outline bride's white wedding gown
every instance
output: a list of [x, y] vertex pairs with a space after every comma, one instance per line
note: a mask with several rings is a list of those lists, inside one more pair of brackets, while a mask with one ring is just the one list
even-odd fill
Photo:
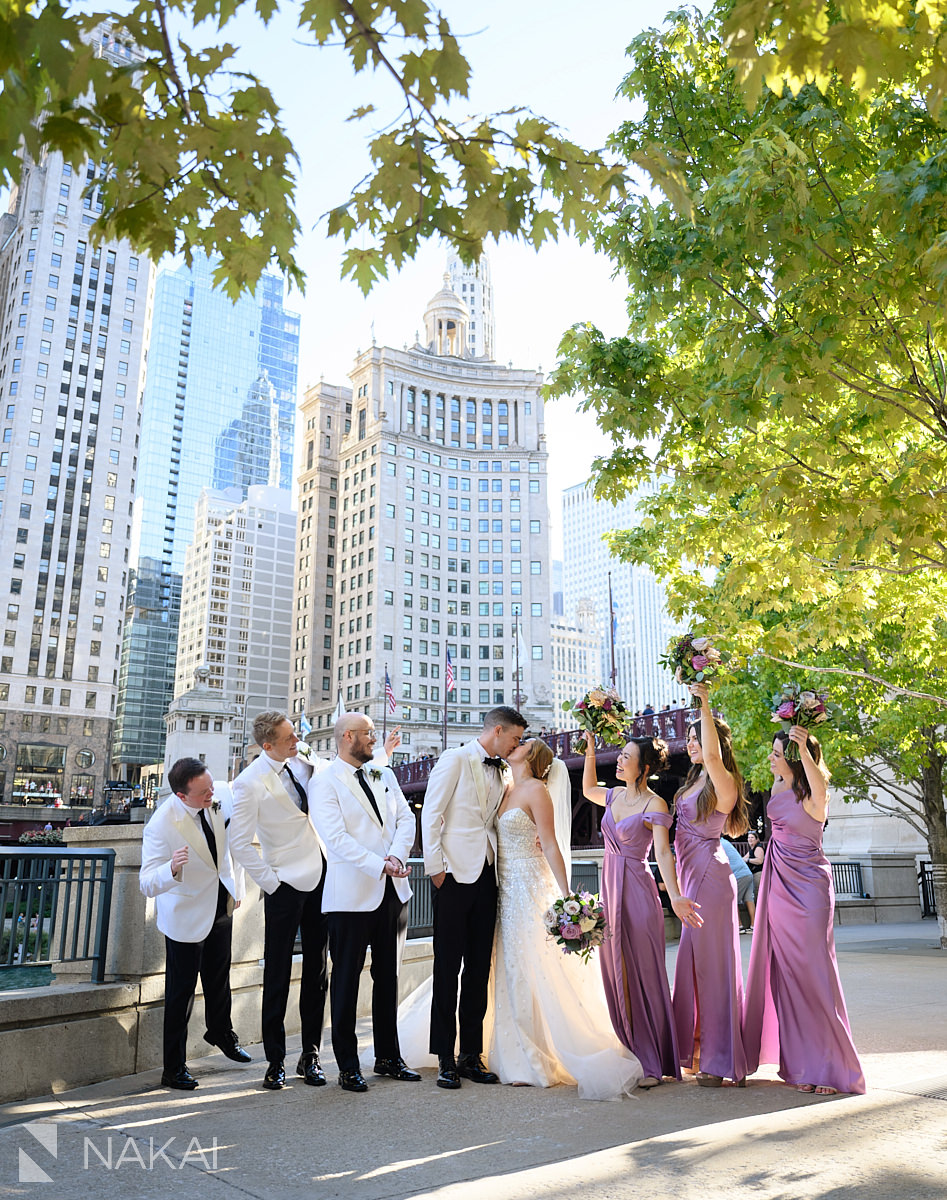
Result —
[[488, 1013], [484, 1029], [488, 1063], [504, 1083], [521, 1083], [545, 1087], [561, 1083], [577, 1085], [580, 1099], [616, 1100], [632, 1092], [644, 1074], [638, 1059], [617, 1040], [610, 1022], [598, 962], [584, 963], [578, 956], [564, 954], [558, 944], [547, 937], [542, 917], [561, 893], [537, 841], [536, 825], [522, 808], [507, 809], [497, 820], [499, 905]]
[[[638, 1059], [618, 1041], [611, 1026], [598, 963], [565, 954], [546, 934], [542, 916], [560, 892], [537, 841], [536, 826], [522, 809], [510, 809], [497, 820], [499, 907], [484, 1035], [487, 1062], [504, 1083], [521, 1083], [544, 1087], [559, 1084], [577, 1085], [580, 1099], [617, 1100], [633, 1091], [644, 1074]], [[430, 978], [401, 1003], [398, 1022], [401, 1053], [411, 1067], [436, 1066], [437, 1061], [428, 1051], [431, 987]], [[364, 1069], [371, 1070], [372, 1058], [369, 1046], [363, 1054]]]

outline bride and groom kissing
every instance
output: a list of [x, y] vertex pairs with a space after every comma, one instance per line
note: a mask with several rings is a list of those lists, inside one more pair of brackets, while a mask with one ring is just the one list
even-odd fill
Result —
[[[571, 789], [567, 770], [542, 740], [524, 737], [527, 720], [513, 708], [501, 706], [487, 712], [482, 733], [471, 743], [443, 752], [430, 776], [421, 815], [424, 862], [433, 890], [433, 970], [429, 1047], [438, 1060], [437, 1086], [453, 1091], [463, 1081], [549, 1086], [559, 1083], [578, 1085], [580, 1099], [617, 1099], [633, 1090], [642, 1075], [639, 1061], [614, 1037], [598, 969], [563, 954], [547, 937], [542, 916], [555, 899], [570, 892]], [[403, 1029], [403, 1043], [412, 1033]]]

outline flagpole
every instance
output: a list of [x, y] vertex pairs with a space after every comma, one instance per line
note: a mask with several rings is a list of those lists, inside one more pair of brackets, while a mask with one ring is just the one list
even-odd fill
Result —
[[448, 695], [446, 673], [445, 669], [445, 695], [443, 713], [442, 742], [442, 751], [446, 751], [447, 747], [447, 725], [448, 703]]
[[385, 674], [386, 686], [383, 693], [383, 744], [386, 737], [387, 725], [388, 699], [387, 689], [388, 675], [388, 665], [386, 661], [385, 666]]
[[615, 623], [614, 606], [612, 592], [611, 572], [608, 572], [609, 619], [611, 662], [611, 684], [614, 689], [616, 683], [617, 673], [615, 654]]

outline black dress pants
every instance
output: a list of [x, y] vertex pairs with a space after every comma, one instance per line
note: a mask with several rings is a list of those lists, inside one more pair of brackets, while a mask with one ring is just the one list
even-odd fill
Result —
[[[448, 873], [439, 888], [433, 886], [433, 948], [434, 956], [430, 1043], [430, 1052], [439, 1056], [454, 1054], [457, 1038], [457, 1021], [459, 1013], [460, 1054], [481, 1054], [483, 1050], [483, 1027], [497, 910], [497, 888], [494, 865], [485, 863], [479, 878], [471, 884], [459, 883]], [[458, 979], [463, 967], [458, 1011]]]
[[311, 891], [301, 891], [283, 882], [274, 893], [264, 895], [265, 926], [262, 1013], [262, 1032], [264, 1049], [268, 1062], [283, 1061], [286, 1053], [285, 1018], [291, 979], [293, 951], [298, 928], [300, 933], [303, 959], [299, 1001], [303, 1053], [320, 1051], [327, 987], [327, 922], [321, 908], [325, 869], [325, 863], [319, 886]]
[[398, 982], [407, 929], [407, 904], [399, 899], [390, 875], [386, 877], [384, 896], [378, 908], [370, 912], [332, 912], [328, 914], [330, 951], [332, 962], [330, 989], [333, 1052], [340, 1071], [359, 1071], [356, 1029], [356, 1014], [359, 984], [367, 949], [371, 948], [372, 1013], [375, 1058], [398, 1058], [400, 1054], [397, 1028]]
[[164, 1071], [173, 1074], [185, 1065], [188, 1022], [192, 1011], [198, 976], [202, 984], [207, 1032], [217, 1041], [232, 1031], [230, 982], [232, 922], [227, 889], [220, 883], [214, 923], [204, 941], [192, 943], [177, 941], [166, 936], [165, 1000], [163, 1034], [163, 1051]]

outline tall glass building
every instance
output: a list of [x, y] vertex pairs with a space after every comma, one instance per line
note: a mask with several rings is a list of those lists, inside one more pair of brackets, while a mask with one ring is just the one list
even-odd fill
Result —
[[197, 257], [192, 265], [161, 271], [157, 280], [143, 404], [138, 493], [134, 510], [131, 576], [122, 653], [113, 765], [117, 774], [136, 778], [142, 766], [162, 761], [165, 735], [164, 715], [172, 698], [185, 550], [193, 535], [195, 506], [204, 487], [239, 487], [245, 498], [248, 487], [266, 484], [291, 489], [300, 317], [284, 308], [284, 286], [279, 276], [265, 275], [254, 296], [243, 296], [235, 304], [213, 285], [214, 261]]

